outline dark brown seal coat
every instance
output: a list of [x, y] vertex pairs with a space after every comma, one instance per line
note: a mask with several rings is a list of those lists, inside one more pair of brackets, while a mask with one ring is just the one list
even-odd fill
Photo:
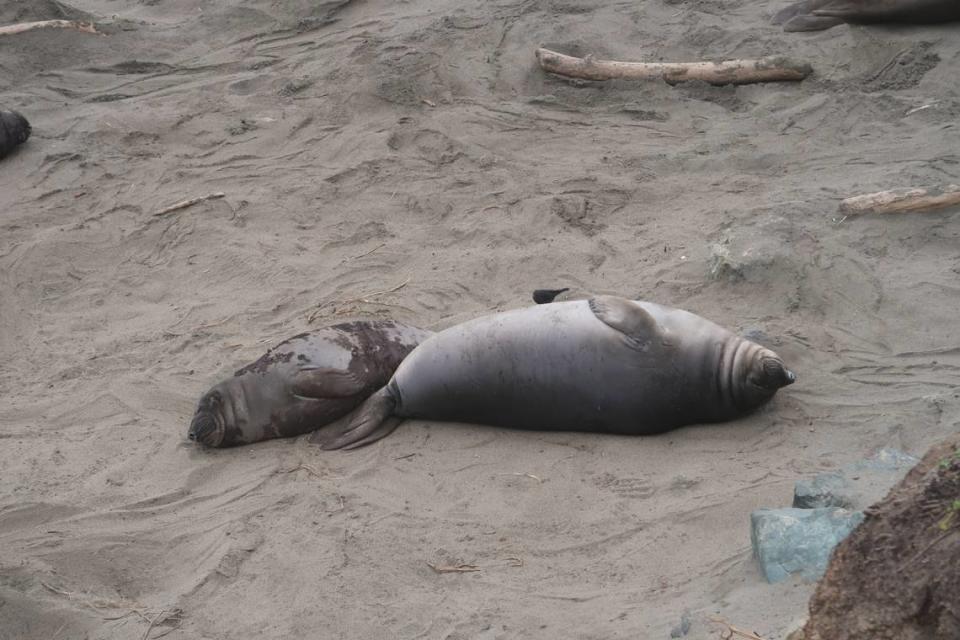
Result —
[[793, 375], [774, 352], [742, 338], [692, 313], [647, 302], [607, 296], [584, 300], [545, 304], [482, 317], [437, 333], [415, 349], [400, 366], [386, 387], [374, 394], [349, 417], [316, 434], [324, 448], [348, 448], [372, 442], [392, 430], [389, 422], [404, 417], [485, 424], [526, 429], [592, 431], [626, 434], [653, 434], [689, 424], [724, 421], [742, 416], [768, 401], [778, 389], [795, 381]]
[[317, 429], [347, 414], [388, 381], [401, 361], [421, 342], [430, 336], [430, 332], [392, 321], [359, 321], [331, 326], [295, 336], [275, 347], [255, 362], [237, 371], [233, 377], [218, 384], [202, 396], [188, 431], [189, 438], [211, 447], [223, 447], [256, 442], [267, 439], [300, 435]]
[[936, 24], [960, 20], [960, 2], [956, 0], [803, 0], [787, 7], [778, 12], [773, 19], [773, 24], [782, 24], [785, 31], [809, 31], [824, 30], [843, 23], [897, 23]]

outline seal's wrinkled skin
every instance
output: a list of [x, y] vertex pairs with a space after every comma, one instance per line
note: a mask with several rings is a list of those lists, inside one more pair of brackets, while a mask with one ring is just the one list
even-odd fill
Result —
[[773, 351], [742, 338], [692, 313], [650, 303], [603, 295], [594, 299], [546, 304], [486, 316], [439, 332], [412, 352], [387, 384], [344, 420], [315, 435], [325, 449], [354, 448], [383, 437], [388, 421], [405, 417], [485, 424], [526, 429], [589, 431], [629, 434], [653, 434], [689, 424], [724, 421], [742, 416], [767, 402], [780, 388], [793, 383], [796, 377]]
[[956, 0], [802, 0], [787, 7], [775, 14], [772, 22], [783, 26], [785, 31], [791, 32], [824, 30], [843, 23], [892, 23], [937, 24], [960, 20], [960, 3]]
[[280, 344], [255, 362], [236, 372], [233, 377], [218, 384], [202, 396], [188, 431], [189, 438], [210, 447], [225, 447], [256, 442], [272, 438], [296, 436], [318, 429], [347, 414], [388, 381], [401, 361], [432, 333], [392, 321], [361, 321], [335, 325], [296, 336]]
[[3, 158], [12, 152], [16, 147], [25, 142], [29, 137], [32, 130], [30, 125], [26, 118], [16, 111], [0, 110], [0, 158]]

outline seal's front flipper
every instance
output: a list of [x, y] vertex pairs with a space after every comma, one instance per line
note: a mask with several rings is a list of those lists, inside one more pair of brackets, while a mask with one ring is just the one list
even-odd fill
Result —
[[343, 398], [355, 396], [363, 392], [365, 385], [363, 381], [350, 371], [331, 368], [318, 367], [316, 368], [302, 369], [295, 374], [292, 391], [296, 395], [309, 398]]
[[372, 442], [386, 436], [395, 429], [400, 420], [393, 421], [391, 414], [397, 404], [388, 387], [383, 387], [364, 402], [346, 417], [324, 427], [315, 432], [310, 441], [320, 444], [324, 450], [356, 448]]
[[656, 320], [645, 310], [636, 303], [623, 298], [612, 296], [600, 296], [589, 300], [589, 307], [596, 317], [607, 325], [623, 334], [632, 348], [641, 351], [647, 351], [654, 342], [662, 339], [662, 331]]

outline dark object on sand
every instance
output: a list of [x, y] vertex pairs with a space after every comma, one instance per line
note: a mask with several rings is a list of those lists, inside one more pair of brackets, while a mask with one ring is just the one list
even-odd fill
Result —
[[803, 630], [791, 635], [791, 640], [954, 640], [960, 637], [960, 473], [960, 436], [955, 435], [946, 442], [934, 447], [885, 498], [865, 511], [866, 519], [835, 550], [825, 575], [818, 585], [809, 605], [809, 618]]
[[843, 23], [888, 23], [937, 24], [960, 20], [960, 2], [956, 0], [804, 0], [790, 5], [777, 13], [772, 20], [773, 24], [783, 25], [784, 31], [792, 32], [824, 30]]
[[31, 133], [31, 127], [26, 118], [16, 111], [0, 110], [0, 158], [3, 158], [10, 154], [15, 148], [26, 141], [29, 137]]
[[190, 439], [211, 447], [223, 447], [251, 443], [273, 438], [297, 436], [320, 428], [347, 414], [388, 381], [404, 357], [433, 333], [392, 321], [358, 321], [325, 327], [293, 337], [272, 349], [257, 361], [237, 371], [233, 377], [216, 385], [201, 397], [188, 432]]
[[569, 290], [569, 288], [562, 288], [560, 289], [538, 289], [533, 291], [533, 299], [536, 304], [545, 304], [553, 302], [557, 296]]

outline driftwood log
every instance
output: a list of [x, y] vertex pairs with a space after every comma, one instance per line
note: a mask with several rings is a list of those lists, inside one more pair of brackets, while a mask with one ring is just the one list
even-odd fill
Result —
[[951, 206], [960, 205], [960, 188], [956, 185], [948, 185], [943, 187], [925, 188], [918, 188], [884, 191], [847, 198], [840, 203], [839, 212], [845, 215], [855, 215], [867, 213], [889, 213], [916, 212], [934, 210]]
[[660, 63], [626, 62], [573, 57], [543, 48], [538, 48], [535, 53], [540, 66], [547, 72], [574, 78], [589, 80], [634, 79], [662, 79], [671, 84], [692, 80], [701, 80], [715, 85], [742, 84], [781, 81], [800, 81], [813, 72], [809, 64], [798, 62], [782, 56], [765, 57], [753, 60], [733, 60], [721, 62]]
[[101, 34], [96, 29], [93, 23], [68, 20], [47, 20], [14, 24], [0, 27], [0, 36], [7, 35], [13, 35], [39, 29], [49, 28], [70, 29], [92, 34]]

